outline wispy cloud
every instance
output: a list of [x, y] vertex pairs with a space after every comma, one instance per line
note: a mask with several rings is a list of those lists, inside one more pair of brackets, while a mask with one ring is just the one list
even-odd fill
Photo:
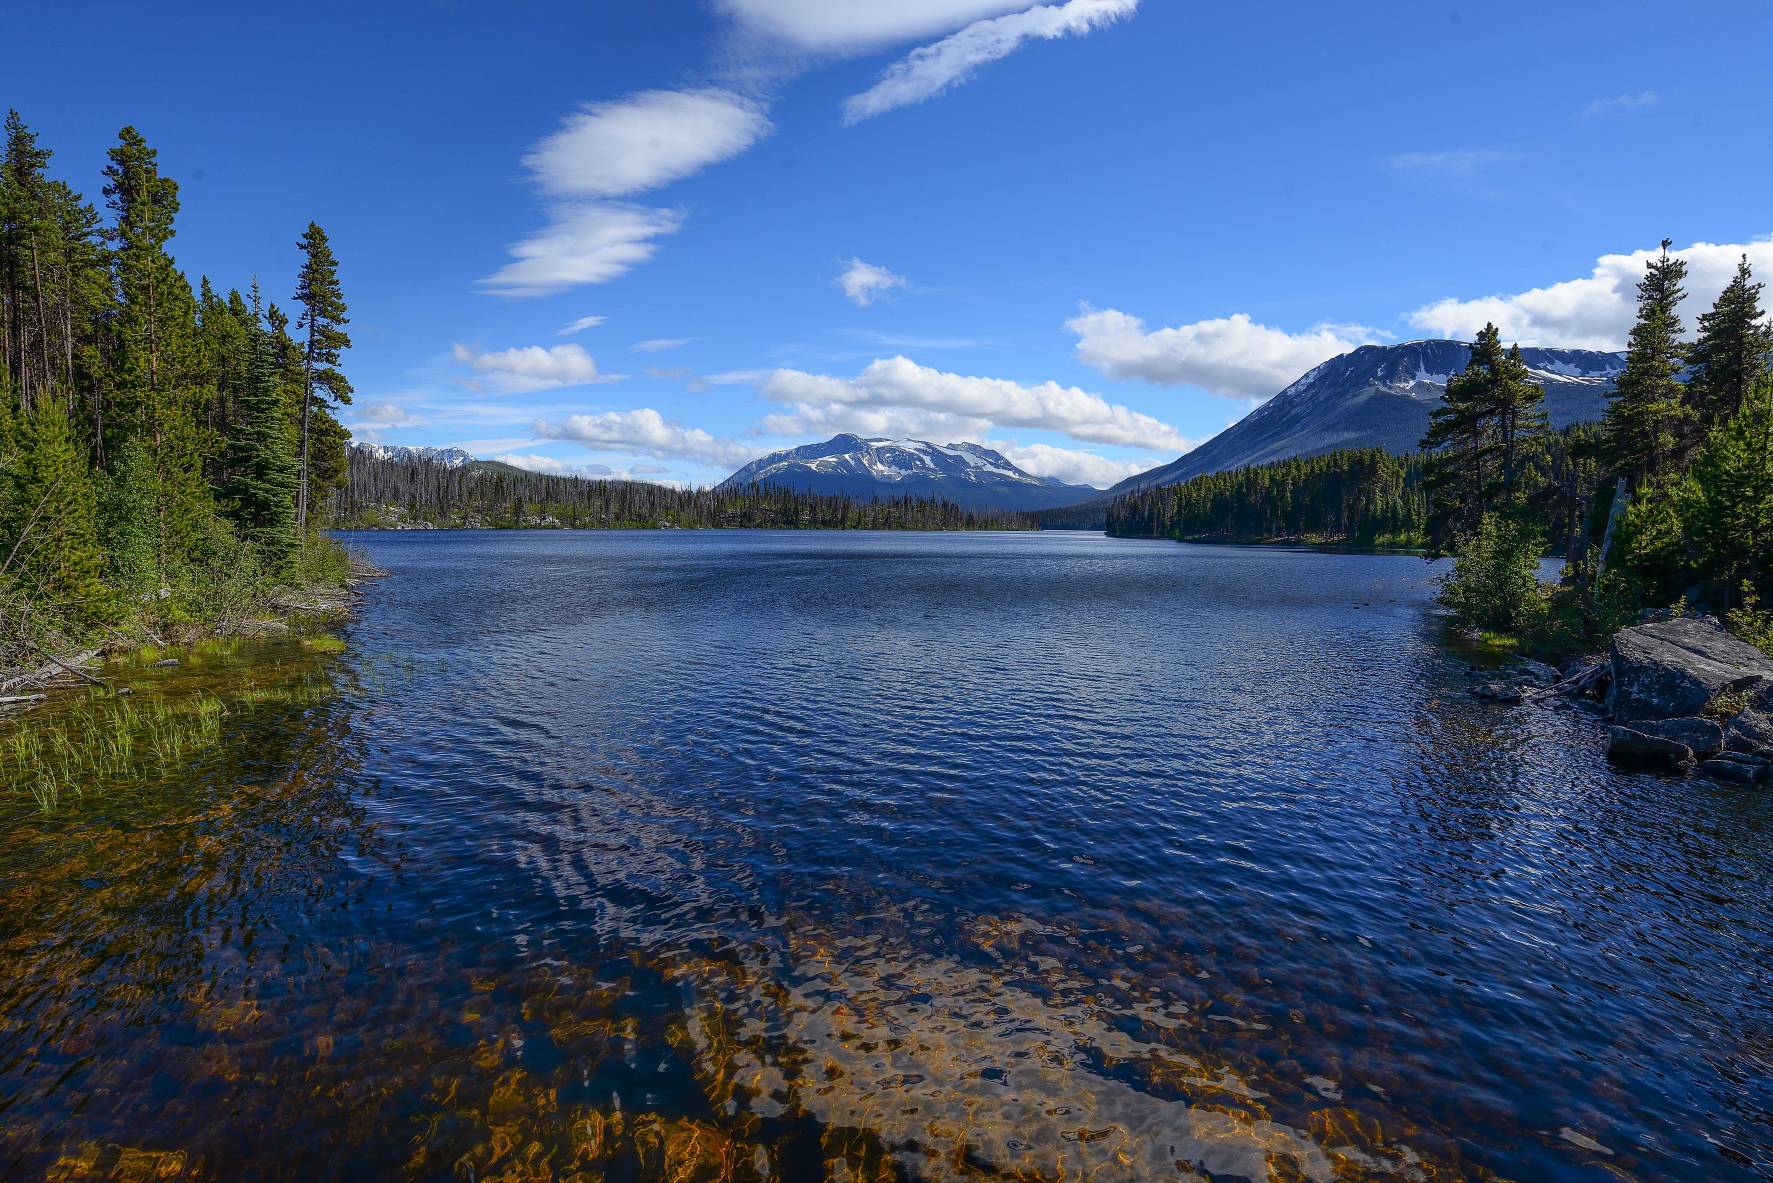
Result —
[[1382, 164], [1393, 172], [1461, 176], [1473, 175], [1517, 160], [1516, 154], [1493, 148], [1466, 148], [1436, 151], [1399, 153], [1384, 158]]
[[716, 0], [717, 6], [729, 16], [742, 32], [752, 37], [820, 56], [858, 53], [906, 41], [946, 33], [980, 19], [1024, 9], [1030, 0]]
[[701, 339], [694, 337], [687, 338], [664, 338], [644, 340], [636, 343], [630, 347], [632, 351], [638, 353], [658, 353], [677, 349], [693, 343]]
[[515, 298], [533, 297], [616, 279], [655, 255], [658, 237], [678, 231], [685, 216], [679, 211], [653, 208], [616, 200], [666, 185], [740, 153], [769, 133], [771, 125], [762, 107], [747, 98], [719, 89], [641, 92], [615, 102], [590, 105], [568, 117], [560, 129], [534, 146], [523, 159], [534, 180], [550, 200], [548, 226], [509, 248], [516, 260], [481, 282], [493, 294]]
[[1035, 6], [1022, 11], [978, 21], [936, 43], [918, 49], [886, 70], [871, 89], [846, 99], [842, 107], [842, 121], [850, 126], [893, 109], [926, 101], [971, 78], [982, 67], [1010, 55], [1029, 39], [1055, 39], [1086, 34], [1097, 28], [1133, 15], [1140, 0], [1070, 0], [1061, 4]]
[[1581, 113], [1580, 118], [1585, 121], [1602, 117], [1627, 114], [1658, 105], [1663, 97], [1656, 90], [1645, 90], [1640, 92], [1596, 98]]
[[556, 335], [563, 337], [575, 335], [586, 330], [606, 323], [607, 318], [600, 315], [588, 315], [577, 319], [558, 330]]
[[1060, 448], [1044, 443], [1022, 444], [1011, 442], [986, 441], [985, 445], [999, 452], [1024, 471], [1037, 476], [1052, 477], [1068, 483], [1104, 488], [1156, 467], [1164, 461], [1154, 457], [1129, 460], [1110, 459], [1092, 452]]
[[846, 298], [859, 307], [868, 307], [891, 291], [908, 287], [908, 282], [905, 277], [896, 274], [886, 268], [864, 262], [859, 258], [852, 258], [835, 282], [842, 290]]

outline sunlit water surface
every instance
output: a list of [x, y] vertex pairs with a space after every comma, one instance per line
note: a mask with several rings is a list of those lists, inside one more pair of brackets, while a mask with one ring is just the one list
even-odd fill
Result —
[[327, 695], [230, 708], [220, 742], [175, 775], [93, 786], [46, 813], [19, 792], [0, 798], [0, 1178], [13, 1179], [1330, 1180], [1334, 1179], [1701, 1180], [1773, 1178], [1773, 801], [1767, 793], [1615, 773], [1601, 761], [1601, 724], [1581, 713], [1480, 704], [1431, 607], [1433, 570], [1417, 558], [1188, 547], [1081, 535], [957, 536], [657, 532], [368, 535], [350, 539], [393, 575], [371, 589], [341, 657], [274, 643], [219, 662], [136, 673], [172, 694], [323, 672]]

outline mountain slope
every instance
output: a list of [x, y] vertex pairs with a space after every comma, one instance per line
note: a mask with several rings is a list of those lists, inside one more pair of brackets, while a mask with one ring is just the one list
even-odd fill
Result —
[[[1377, 447], [1399, 454], [1415, 451], [1428, 426], [1430, 413], [1443, 399], [1447, 378], [1464, 370], [1471, 349], [1468, 343], [1435, 339], [1391, 346], [1365, 346], [1321, 364], [1231, 427], [1174, 462], [1128, 479], [1110, 490], [1110, 495], [1148, 486], [1175, 484], [1199, 475], [1348, 448]], [[1546, 392], [1546, 408], [1554, 429], [1600, 419], [1625, 355], [1583, 350], [1522, 348], [1522, 357]]]
[[846, 433], [825, 442], [772, 453], [745, 466], [719, 485], [720, 489], [740, 488], [753, 484], [767, 484], [808, 492], [863, 497], [941, 497], [968, 509], [1030, 510], [1070, 504], [1100, 495], [1097, 489], [1034, 476], [1020, 469], [997, 452], [969, 443], [942, 445], [913, 440], [866, 439]]

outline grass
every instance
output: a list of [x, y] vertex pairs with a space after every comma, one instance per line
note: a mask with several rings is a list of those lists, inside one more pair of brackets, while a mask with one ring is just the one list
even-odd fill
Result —
[[82, 797], [95, 786], [146, 781], [174, 774], [220, 741], [225, 719], [266, 705], [307, 706], [326, 700], [335, 692], [331, 679], [313, 670], [298, 680], [274, 686], [249, 686], [222, 694], [207, 690], [181, 696], [145, 695], [139, 698], [95, 690], [52, 715], [32, 715], [13, 723], [10, 732], [0, 733], [0, 774], [13, 793], [28, 795], [42, 812], [53, 812], [66, 796]]

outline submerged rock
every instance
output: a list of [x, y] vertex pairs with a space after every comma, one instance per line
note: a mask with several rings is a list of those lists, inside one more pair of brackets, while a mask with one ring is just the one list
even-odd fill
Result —
[[1620, 631], [1612, 645], [1613, 682], [1610, 701], [1616, 721], [1623, 723], [1697, 716], [1719, 695], [1773, 683], [1773, 659], [1728, 633], [1714, 618], [1680, 618]]
[[1773, 761], [1760, 757], [1735, 753], [1724, 753], [1700, 763], [1696, 770], [1701, 774], [1720, 781], [1744, 785], [1766, 783], [1773, 774]]

